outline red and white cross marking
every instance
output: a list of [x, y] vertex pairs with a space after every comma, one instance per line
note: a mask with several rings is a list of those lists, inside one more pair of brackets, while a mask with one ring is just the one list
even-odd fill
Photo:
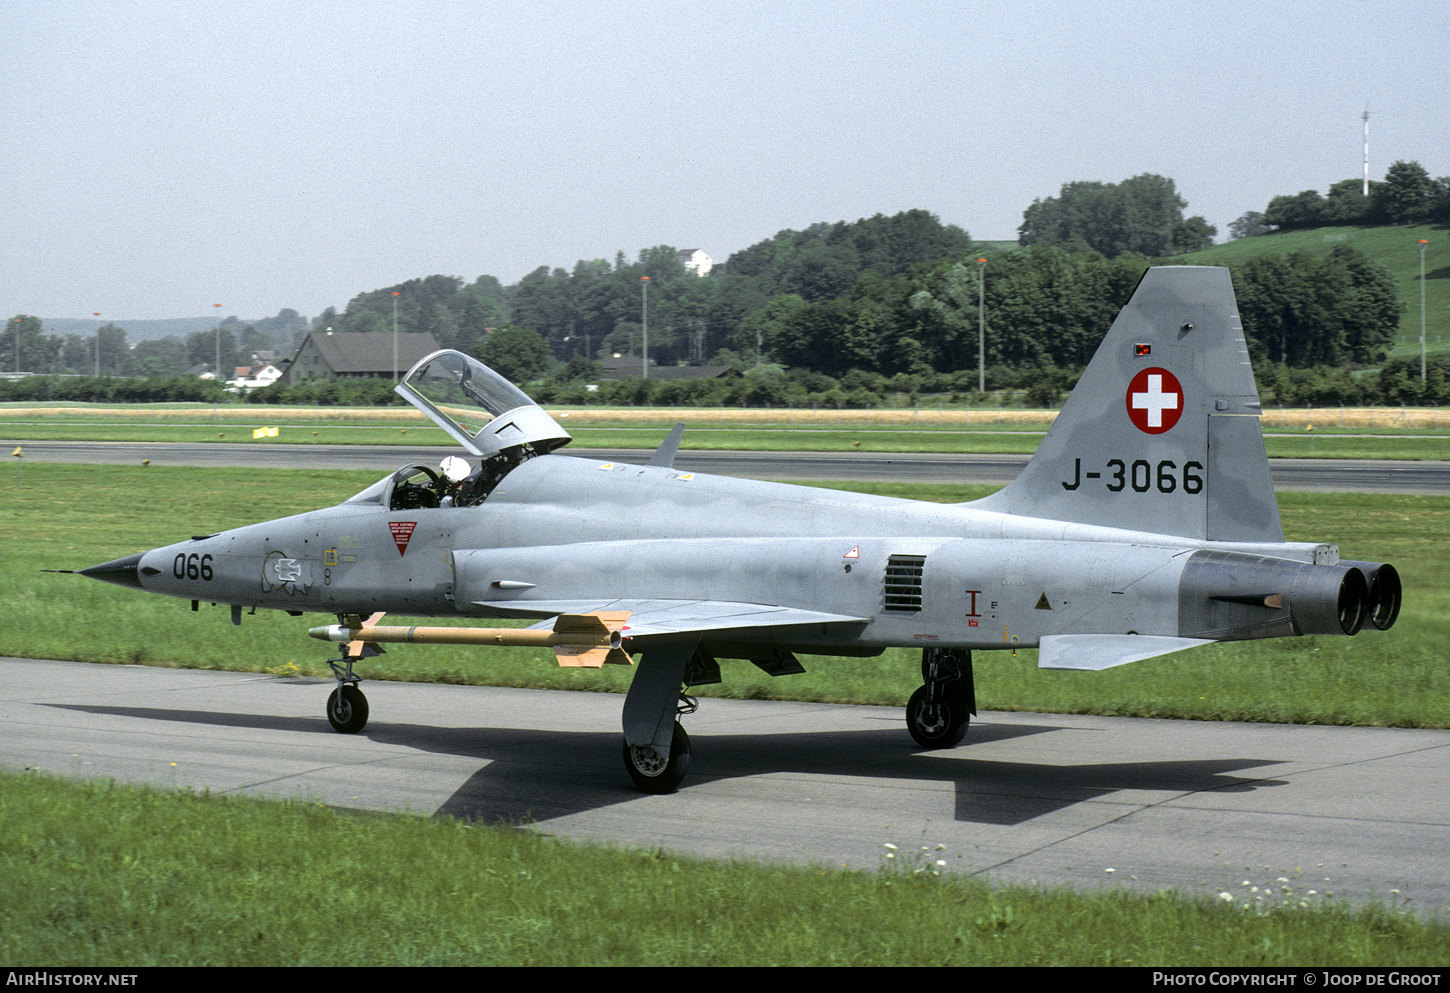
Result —
[[1134, 425], [1145, 433], [1158, 434], [1168, 431], [1176, 424], [1185, 406], [1183, 388], [1175, 376], [1167, 370], [1159, 367], [1141, 369], [1130, 382], [1126, 396], [1127, 413]]

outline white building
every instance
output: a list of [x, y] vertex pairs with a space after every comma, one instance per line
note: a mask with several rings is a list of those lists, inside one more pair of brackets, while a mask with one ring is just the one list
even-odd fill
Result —
[[260, 388], [270, 385], [282, 377], [282, 372], [273, 365], [269, 363], [259, 367], [235, 367], [235, 377], [228, 385], [248, 390]]
[[684, 266], [696, 275], [702, 277], [708, 275], [713, 267], [713, 259], [701, 249], [680, 249], [677, 253]]

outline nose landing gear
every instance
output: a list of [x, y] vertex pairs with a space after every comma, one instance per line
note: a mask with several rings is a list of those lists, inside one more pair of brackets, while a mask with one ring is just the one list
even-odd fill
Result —
[[[362, 730], [368, 721], [369, 710], [366, 698], [358, 686], [361, 679], [352, 672], [352, 658], [327, 661], [339, 685], [328, 698], [326, 712], [330, 725], [340, 733], [355, 733]], [[339, 662], [345, 662], [345, 667], [339, 666]]]

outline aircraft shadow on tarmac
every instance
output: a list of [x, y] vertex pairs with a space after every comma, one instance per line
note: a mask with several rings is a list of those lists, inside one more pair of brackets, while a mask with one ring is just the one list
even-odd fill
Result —
[[[1287, 784], [1285, 780], [1235, 776], [1231, 773], [1280, 763], [1273, 758], [1235, 758], [1064, 765], [971, 759], [972, 742], [1002, 741], [1059, 730], [1050, 726], [995, 723], [974, 726], [966, 743], [952, 750], [923, 751], [912, 744], [904, 729], [814, 731], [779, 734], [697, 735], [692, 780], [683, 793], [717, 780], [790, 775], [949, 782], [956, 786], [955, 820], [1010, 827], [1106, 795], [1125, 790], [1178, 794], [1240, 792]], [[619, 764], [619, 733], [482, 727], [458, 728], [375, 722], [358, 736], [382, 744], [486, 761], [437, 811], [435, 815], [489, 823], [544, 821], [627, 802], [643, 800]], [[334, 735], [323, 718], [281, 717], [156, 708], [47, 704], [52, 707], [88, 713], [183, 723]]]

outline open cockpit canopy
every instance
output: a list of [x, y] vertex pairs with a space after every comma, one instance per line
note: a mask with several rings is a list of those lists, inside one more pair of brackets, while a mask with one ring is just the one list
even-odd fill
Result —
[[474, 454], [483, 457], [527, 445], [540, 455], [572, 441], [568, 432], [518, 388], [479, 361], [454, 350], [441, 350], [424, 357], [410, 370], [395, 390]]

